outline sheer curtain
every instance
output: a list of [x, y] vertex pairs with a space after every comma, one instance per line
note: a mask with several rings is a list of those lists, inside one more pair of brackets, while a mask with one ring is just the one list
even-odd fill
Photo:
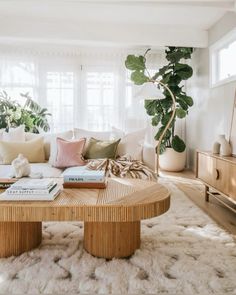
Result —
[[[130, 74], [125, 68], [124, 64], [126, 56], [130, 53], [143, 53], [143, 51], [138, 51], [122, 49], [98, 49], [77, 49], [55, 50], [50, 48], [45, 50], [41, 50], [32, 48], [19, 51], [14, 48], [10, 50], [0, 50], [0, 89], [5, 90], [15, 99], [25, 103], [18, 93], [29, 92], [33, 99], [40, 103], [40, 105], [47, 108], [52, 114], [50, 120], [51, 132], [63, 131], [74, 127], [85, 128], [92, 130], [110, 130], [112, 126], [128, 131], [131, 131], [146, 127], [148, 120], [143, 105], [143, 100], [137, 98], [137, 94], [141, 86], [135, 86], [130, 80]], [[150, 64], [150, 69], [154, 68], [157, 69], [163, 64], [163, 52], [157, 52], [149, 56]]]

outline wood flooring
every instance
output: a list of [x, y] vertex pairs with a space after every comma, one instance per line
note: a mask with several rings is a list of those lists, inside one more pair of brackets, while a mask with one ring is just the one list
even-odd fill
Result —
[[160, 172], [160, 177], [169, 179], [175, 183], [179, 189], [183, 191], [190, 199], [206, 213], [216, 222], [222, 227], [232, 234], [236, 236], [236, 214], [211, 196], [209, 202], [206, 202], [204, 196], [204, 186], [200, 181], [196, 179], [194, 174], [191, 170], [186, 170], [180, 173]]

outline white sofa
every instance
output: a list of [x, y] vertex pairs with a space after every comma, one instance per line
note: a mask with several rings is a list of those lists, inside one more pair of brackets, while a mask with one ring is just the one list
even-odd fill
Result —
[[[25, 140], [28, 141], [33, 139], [38, 136], [44, 136], [44, 146], [46, 158], [46, 163], [31, 163], [31, 170], [33, 173], [40, 172], [43, 174], [43, 177], [60, 177], [63, 170], [53, 167], [51, 164], [50, 158], [55, 157], [56, 150], [55, 152], [56, 137], [61, 137], [65, 139], [75, 139], [83, 137], [90, 138], [88, 137], [93, 137], [104, 140], [114, 138], [112, 139], [121, 138], [120, 149], [127, 152], [127, 148], [129, 149], [128, 154], [137, 156], [137, 152], [139, 159], [143, 161], [145, 165], [154, 170], [155, 156], [155, 151], [154, 147], [148, 144], [144, 143], [144, 140], [138, 142], [138, 137], [136, 142], [134, 137], [138, 134], [130, 135], [132, 133], [126, 135], [121, 131], [117, 129], [113, 129], [112, 131], [108, 132], [93, 132], [85, 130], [79, 129], [75, 129], [74, 132], [70, 131], [54, 134], [38, 134], [26, 133]], [[8, 177], [12, 174], [12, 170], [11, 165], [0, 165], [0, 178], [4, 178]], [[136, 146], [138, 148], [135, 150]]]

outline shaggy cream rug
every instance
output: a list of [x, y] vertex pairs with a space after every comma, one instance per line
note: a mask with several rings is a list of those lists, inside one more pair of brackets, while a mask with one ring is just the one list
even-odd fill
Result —
[[40, 248], [17, 257], [13, 257], [5, 259], [0, 259], [0, 294], [71, 294], [86, 293], [93, 294], [97, 293], [132, 294], [236, 294], [236, 243], [232, 236], [222, 229], [197, 207], [174, 185], [168, 185], [172, 192], [171, 209], [165, 214], [159, 217], [148, 220], [142, 222], [142, 241], [141, 248], [129, 259], [114, 259], [110, 261], [93, 257], [83, 250], [83, 223], [44, 223], [43, 242]]

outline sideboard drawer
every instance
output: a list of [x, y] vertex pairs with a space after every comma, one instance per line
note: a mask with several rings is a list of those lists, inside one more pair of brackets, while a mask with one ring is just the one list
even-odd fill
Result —
[[236, 165], [234, 165], [230, 163], [229, 162], [229, 166], [228, 181], [229, 184], [228, 189], [228, 193], [229, 197], [233, 199], [236, 203]]
[[216, 159], [205, 154], [199, 153], [198, 154], [198, 162], [197, 177], [202, 180], [206, 183], [210, 185], [210, 186], [214, 186], [215, 182], [214, 172], [216, 168]]
[[214, 171], [214, 179], [215, 177], [214, 187], [221, 192], [227, 195], [228, 195], [229, 191], [229, 169], [229, 163], [225, 161], [220, 159], [216, 159], [216, 167]]

